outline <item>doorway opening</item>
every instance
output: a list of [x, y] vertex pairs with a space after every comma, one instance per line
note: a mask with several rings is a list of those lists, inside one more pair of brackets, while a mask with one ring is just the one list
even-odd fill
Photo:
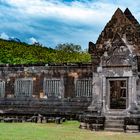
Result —
[[127, 79], [110, 79], [108, 80], [109, 86], [109, 105], [110, 109], [126, 109], [127, 105], [128, 90]]

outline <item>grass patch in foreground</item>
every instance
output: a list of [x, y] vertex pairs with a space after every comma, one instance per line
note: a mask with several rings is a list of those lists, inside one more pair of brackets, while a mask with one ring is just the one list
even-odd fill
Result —
[[86, 130], [82, 130], [77, 127], [79, 127], [79, 123], [75, 121], [69, 121], [59, 125], [51, 123], [44, 124], [26, 123], [0, 123], [0, 140], [140, 140], [140, 134], [122, 133], [103, 132], [97, 132]]

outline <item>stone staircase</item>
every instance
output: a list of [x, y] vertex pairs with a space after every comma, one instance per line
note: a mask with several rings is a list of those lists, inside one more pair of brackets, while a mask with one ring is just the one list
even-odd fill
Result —
[[123, 114], [119, 112], [113, 112], [105, 114], [105, 126], [104, 130], [107, 131], [122, 132], [124, 132], [124, 114]]

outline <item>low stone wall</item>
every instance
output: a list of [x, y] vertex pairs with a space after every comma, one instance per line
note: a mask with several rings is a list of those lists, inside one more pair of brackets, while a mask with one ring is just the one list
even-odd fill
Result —
[[89, 98], [83, 98], [75, 99], [77, 98], [69, 99], [54, 99], [56, 98], [50, 99], [31, 99], [27, 98], [21, 99], [12, 98], [10, 99], [0, 99], [0, 113], [3, 114], [12, 114], [10, 115], [16, 114], [31, 115], [35, 114], [50, 115], [67, 116], [68, 114], [68, 116], [72, 115], [75, 116], [80, 114], [87, 110], [87, 108], [90, 104], [91, 103], [91, 99]]
[[54, 64], [47, 64], [45, 65], [1, 65], [0, 68], [0, 113], [3, 114], [41, 114], [48, 115], [52, 114], [69, 115], [73, 115], [75, 116], [85, 111], [90, 104], [92, 99], [92, 64], [62, 64], [58, 65]]

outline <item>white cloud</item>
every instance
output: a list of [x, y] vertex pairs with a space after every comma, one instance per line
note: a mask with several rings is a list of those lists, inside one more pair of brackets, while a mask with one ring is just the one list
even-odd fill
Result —
[[[24, 40], [26, 42], [34, 43], [35, 42], [39, 42], [33, 37], [36, 37], [39, 41], [41, 43], [47, 44], [47, 46], [54, 46], [60, 42], [67, 42], [80, 43], [80, 45], [85, 46], [88, 44], [88, 40], [96, 42], [97, 37], [114, 12], [119, 6], [123, 11], [127, 6], [131, 10], [134, 15], [139, 19], [140, 15], [138, 10], [140, 5], [140, 1], [138, 0], [135, 3], [131, 0], [102, 0], [73, 0], [73, 2], [64, 3], [63, 0], [0, 0], [0, 20], [1, 23], [0, 28], [1, 32], [5, 32], [11, 35]], [[1, 3], [3, 3], [3, 7], [2, 5]]]
[[6, 40], [10, 39], [9, 38], [9, 37], [6, 33], [2, 32], [4, 33], [1, 33], [0, 38]]
[[39, 42], [36, 40], [38, 39], [33, 38], [35, 37], [30, 37], [32, 38], [29, 38], [29, 43], [32, 44]]
[[75, 1], [69, 4], [69, 5], [64, 3], [60, 1], [52, 0], [5, 0], [6, 2], [12, 6], [16, 7], [19, 13], [33, 17], [56, 18], [55, 19], [63, 20], [61, 21], [66, 22], [74, 22], [74, 21], [79, 23], [90, 24], [102, 23], [103, 22], [111, 16], [110, 14], [113, 12], [116, 7], [117, 6], [111, 3], [103, 3], [99, 1], [93, 2], [93, 1], [85, 3], [81, 2]]
[[[11, 6], [14, 7], [16, 12], [24, 17], [36, 18], [53, 19], [58, 20], [62, 22], [72, 24], [70, 23], [77, 24], [81, 24], [93, 26], [98, 24], [101, 25], [108, 21], [111, 17], [115, 10], [119, 7], [123, 9], [123, 10], [128, 6], [134, 5], [134, 2], [130, 2], [130, 0], [127, 2], [124, 0], [111, 1], [111, 0], [85, 0], [76, 0], [72, 2], [71, 2], [68, 4], [61, 1], [63, 0], [2, 0], [4, 1]], [[140, 5], [140, 2], [137, 0], [137, 4], [139, 3]]]

